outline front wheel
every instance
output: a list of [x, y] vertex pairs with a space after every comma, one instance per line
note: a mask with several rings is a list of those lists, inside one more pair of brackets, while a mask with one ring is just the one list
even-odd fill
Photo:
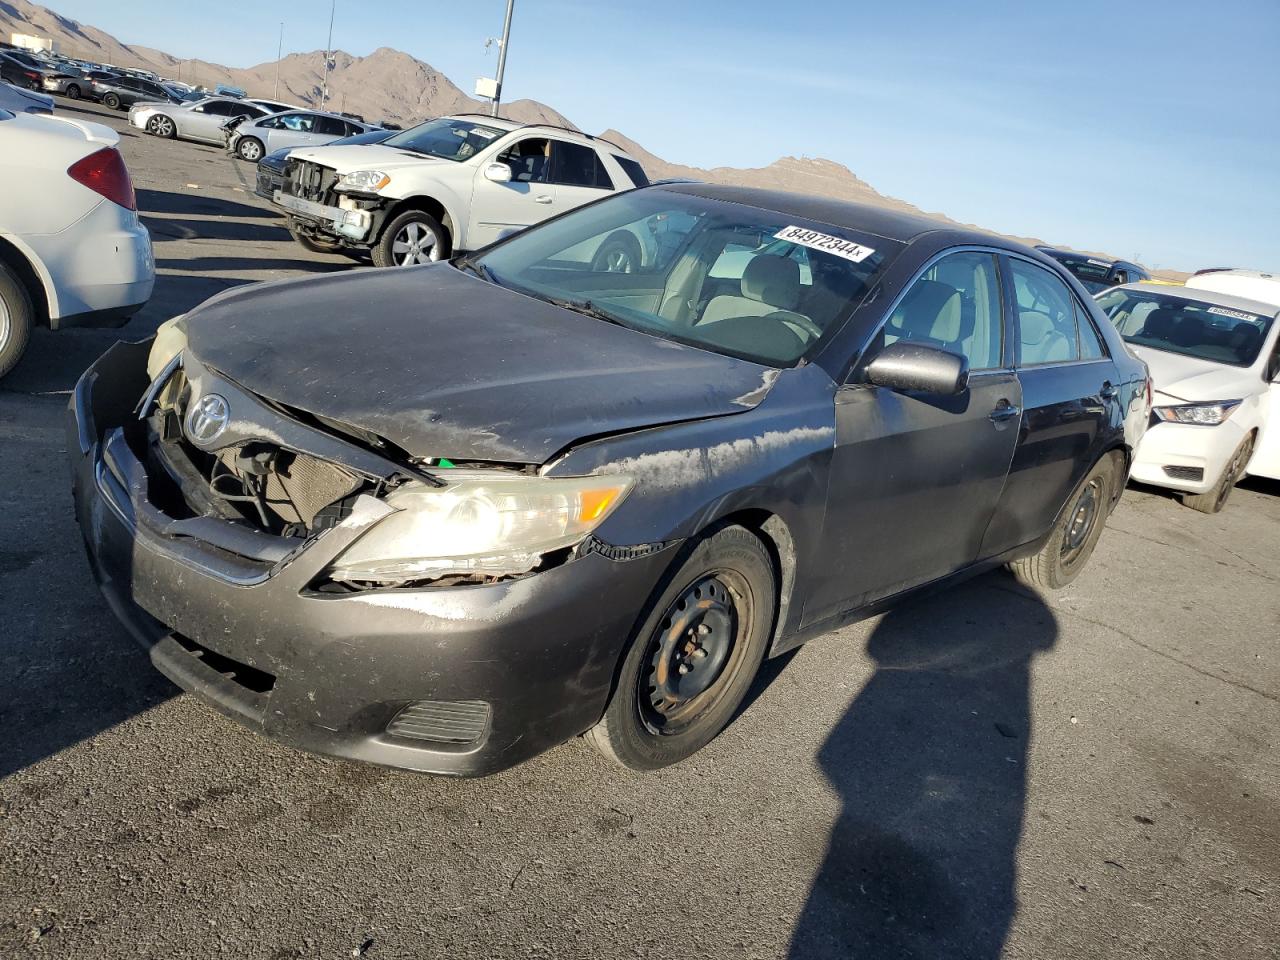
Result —
[[291, 221], [288, 229], [293, 239], [306, 250], [317, 253], [335, 253], [342, 252], [341, 244], [336, 241], [327, 241], [318, 239], [300, 232]]
[[119, 96], [114, 93], [107, 93], [103, 98], [103, 104], [107, 107], [114, 110], [121, 109], [121, 102]]
[[237, 153], [243, 160], [256, 163], [263, 156], [264, 150], [263, 144], [254, 137], [243, 137], [237, 142], [236, 149]]
[[1236, 484], [1243, 478], [1252, 456], [1254, 444], [1254, 436], [1251, 432], [1235, 450], [1217, 484], [1204, 494], [1184, 494], [1181, 499], [1184, 505], [1207, 514], [1216, 514], [1222, 510]]
[[377, 267], [410, 266], [438, 261], [449, 257], [449, 243], [446, 232], [438, 220], [422, 210], [409, 210], [393, 219], [386, 227], [371, 251], [373, 262]]
[[593, 258], [591, 268], [595, 272], [632, 273], [639, 271], [642, 264], [642, 250], [634, 235], [627, 231], [616, 231], [607, 238], [598, 249]]
[[1114, 456], [1104, 456], [1090, 471], [1073, 493], [1044, 546], [1037, 554], [1013, 562], [1008, 566], [1015, 578], [1025, 585], [1039, 589], [1057, 590], [1069, 585], [1082, 572], [1100, 537], [1120, 478], [1118, 466]]
[[760, 666], [771, 634], [776, 606], [776, 580], [771, 559], [760, 539], [740, 526], [727, 526], [696, 544], [649, 611], [629, 647], [604, 716], [585, 736], [596, 748], [622, 766], [637, 770], [657, 769], [685, 759], [711, 741], [727, 725], [742, 702]]
[[153, 116], [148, 122], [147, 127], [148, 132], [155, 136], [162, 138], [169, 139], [174, 137], [176, 132], [174, 121], [169, 117], [162, 115]]

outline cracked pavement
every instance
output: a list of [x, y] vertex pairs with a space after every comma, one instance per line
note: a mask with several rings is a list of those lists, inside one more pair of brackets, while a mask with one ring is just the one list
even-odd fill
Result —
[[[486, 781], [436, 779], [303, 755], [263, 740], [178, 691], [154, 671], [111, 616], [91, 581], [71, 511], [63, 427], [65, 395], [80, 370], [121, 332], [41, 332], [20, 368], [0, 386], [0, 677], [0, 957], [670, 957], [1169, 958], [1273, 958], [1280, 938], [1280, 537], [1280, 484], [1246, 481], [1220, 516], [1199, 515], [1154, 489], [1128, 489], [1083, 577], [1052, 596], [1027, 592], [997, 572], [822, 638], [767, 668], [747, 710], [720, 738], [685, 764], [647, 776], [616, 769], [578, 741]], [[346, 259], [308, 254], [289, 241], [280, 220], [243, 189], [250, 171], [210, 148], [128, 136], [123, 143], [156, 244], [161, 276], [155, 300], [122, 334], [135, 337], [228, 284], [347, 267]]]

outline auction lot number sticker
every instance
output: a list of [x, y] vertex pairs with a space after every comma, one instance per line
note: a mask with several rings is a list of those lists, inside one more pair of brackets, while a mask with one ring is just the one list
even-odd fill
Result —
[[875, 252], [873, 249], [842, 238], [796, 226], [790, 225], [777, 232], [773, 238], [798, 244], [818, 251], [832, 254], [859, 264]]

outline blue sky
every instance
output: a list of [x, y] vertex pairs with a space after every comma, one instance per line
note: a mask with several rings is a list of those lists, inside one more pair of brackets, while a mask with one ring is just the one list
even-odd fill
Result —
[[[1175, 269], [1228, 265], [1280, 270], [1280, 4], [1277, 0], [1009, 2], [759, 2], [755, 0], [517, 0], [504, 94], [543, 100], [592, 132], [614, 126], [666, 159], [703, 166], [760, 166], [789, 153], [839, 160], [883, 193], [993, 229], [1120, 255]], [[329, 4], [322, 1], [274, 6], [232, 0], [184, 6], [165, 0], [54, 0], [51, 8], [131, 42], [240, 67], [274, 59], [280, 18], [284, 17], [286, 53], [324, 48]], [[441, 3], [422, 0], [338, 1], [334, 45], [356, 55], [392, 45], [432, 64], [469, 92], [475, 78], [495, 70], [496, 52], [484, 53], [484, 39], [500, 33], [505, 0]]]

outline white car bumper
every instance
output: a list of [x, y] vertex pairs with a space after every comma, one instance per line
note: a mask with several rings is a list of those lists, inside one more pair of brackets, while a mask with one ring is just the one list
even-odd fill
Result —
[[51, 326], [104, 325], [120, 322], [149, 301], [155, 282], [155, 266], [149, 234], [135, 213], [104, 199], [72, 226], [57, 233], [26, 237], [27, 241], [52, 280], [53, 293], [49, 303]]
[[1216, 427], [1162, 422], [1151, 427], [1140, 442], [1130, 476], [1140, 482], [1193, 493], [1205, 493], [1218, 482], [1232, 455], [1244, 438], [1245, 432], [1242, 426], [1229, 419]]
[[129, 112], [129, 121], [130, 125], [139, 129], [145, 129], [148, 122], [156, 112], [154, 106], [133, 106]]

